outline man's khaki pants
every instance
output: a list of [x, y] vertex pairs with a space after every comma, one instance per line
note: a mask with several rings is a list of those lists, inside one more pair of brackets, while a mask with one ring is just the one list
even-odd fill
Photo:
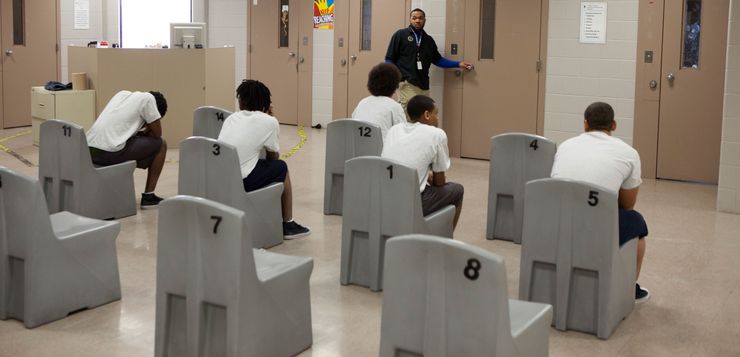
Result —
[[412, 98], [417, 95], [424, 95], [429, 96], [430, 93], [429, 90], [424, 90], [412, 84], [407, 81], [403, 81], [399, 83], [398, 96], [398, 100], [401, 105], [406, 113], [407, 119], [408, 121], [408, 113], [406, 112], [407, 106], [408, 101]]

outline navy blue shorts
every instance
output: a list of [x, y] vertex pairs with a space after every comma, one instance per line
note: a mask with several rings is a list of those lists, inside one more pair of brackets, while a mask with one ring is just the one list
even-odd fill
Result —
[[634, 210], [627, 210], [620, 208], [619, 211], [619, 242], [621, 246], [630, 240], [636, 238], [642, 239], [648, 235], [648, 230], [647, 225], [642, 215], [638, 212]]
[[246, 178], [243, 179], [243, 183], [245, 191], [248, 192], [262, 188], [274, 183], [284, 182], [288, 171], [287, 164], [281, 160], [271, 160], [259, 159], [255, 167]]

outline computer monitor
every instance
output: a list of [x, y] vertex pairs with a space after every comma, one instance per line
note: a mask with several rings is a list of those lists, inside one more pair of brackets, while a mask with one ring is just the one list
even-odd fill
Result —
[[170, 48], [203, 48], [207, 47], [207, 42], [206, 23], [170, 23]]

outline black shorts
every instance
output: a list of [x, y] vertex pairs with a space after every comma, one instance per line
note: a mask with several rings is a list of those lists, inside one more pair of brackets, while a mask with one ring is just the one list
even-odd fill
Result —
[[457, 205], [463, 200], [464, 190], [463, 186], [457, 183], [448, 182], [442, 186], [435, 186], [427, 185], [421, 195], [423, 216], [425, 216], [434, 212], [448, 205]]
[[94, 164], [100, 166], [108, 166], [128, 161], [135, 160], [138, 168], [142, 169], [149, 168], [155, 157], [159, 151], [163, 142], [161, 138], [139, 135], [135, 135], [127, 140], [123, 149], [115, 152], [109, 152], [94, 147], [90, 147], [91, 158]]
[[619, 211], [619, 240], [620, 246], [635, 238], [642, 239], [648, 235], [648, 227], [642, 215], [638, 212], [634, 210], [627, 210], [620, 208]]
[[287, 164], [281, 160], [271, 160], [259, 159], [255, 167], [246, 178], [243, 179], [243, 183], [245, 191], [248, 192], [262, 188], [274, 183], [284, 182], [288, 171]]

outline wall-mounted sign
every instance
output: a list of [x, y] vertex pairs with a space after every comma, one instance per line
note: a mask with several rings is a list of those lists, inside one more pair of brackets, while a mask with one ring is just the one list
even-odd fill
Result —
[[73, 7], [73, 18], [74, 20], [73, 29], [80, 30], [86, 30], [90, 28], [90, 4], [89, 0], [74, 0]]
[[317, 29], [334, 29], [334, 0], [313, 0], [314, 16], [313, 14], [314, 28]]
[[585, 43], [606, 44], [607, 2], [581, 2], [580, 35], [580, 43]]

